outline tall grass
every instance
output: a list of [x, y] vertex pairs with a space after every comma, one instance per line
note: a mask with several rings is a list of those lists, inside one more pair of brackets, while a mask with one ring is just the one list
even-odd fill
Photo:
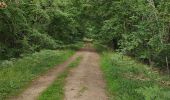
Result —
[[166, 76], [160, 75], [158, 71], [156, 70], [154, 70], [150, 67], [146, 65], [140, 63], [126, 56], [122, 56], [121, 54], [117, 53], [106, 52], [102, 54], [101, 65], [101, 67], [104, 73], [104, 75], [106, 79], [107, 85], [107, 89], [110, 95], [110, 100], [170, 100], [170, 95], [169, 97], [170, 89], [170, 79]]
[[43, 50], [43, 51], [35, 53], [26, 57], [24, 57], [21, 59], [20, 59], [13, 61], [5, 61], [1, 63], [0, 68], [0, 100], [3, 100], [10, 96], [13, 96], [19, 93], [34, 79], [56, 65], [63, 62], [67, 59], [72, 55], [73, 55], [74, 51], [68, 50], [61, 51], [47, 50]]

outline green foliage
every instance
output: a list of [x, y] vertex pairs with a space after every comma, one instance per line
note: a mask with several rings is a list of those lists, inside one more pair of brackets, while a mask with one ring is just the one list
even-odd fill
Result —
[[[95, 46], [99, 52], [100, 51], [106, 50], [108, 46], [118, 50], [123, 54], [126, 54], [134, 57], [141, 61], [145, 62], [151, 65], [155, 65], [165, 69], [170, 63], [170, 4], [169, 0], [2, 0], [8, 5], [4, 8], [0, 8], [0, 60], [9, 59], [17, 57], [21, 57], [23, 54], [27, 54], [42, 50], [43, 49], [78, 49], [83, 45], [78, 41], [82, 41], [84, 37], [91, 38], [98, 42]], [[113, 56], [113, 61], [118, 62], [117, 64], [113, 63], [108, 58], [108, 64], [105, 62], [109, 69], [109, 76], [110, 81], [114, 75], [116, 80], [110, 83], [115, 85], [110, 89], [120, 88], [119, 93], [120, 94], [124, 93], [122, 99], [132, 99], [137, 98], [144, 99], [143, 94], [136, 93], [135, 89], [144, 84], [144, 86], [151, 87], [152, 81], [144, 82], [140, 85], [138, 81], [132, 81], [122, 78], [117, 80], [121, 75], [119, 73], [128, 71], [132, 74], [140, 74], [142, 70], [150, 79], [151, 76], [146, 71], [135, 67], [136, 66], [131, 66], [122, 70], [117, 67], [112, 68], [109, 64], [116, 66], [120, 64], [120, 59], [115, 60]], [[4, 91], [8, 94], [3, 94], [1, 95], [5, 96], [13, 91], [12, 88], [16, 89], [21, 86], [19, 85], [15, 87], [15, 84], [20, 83], [16, 80], [15, 82], [7, 83], [7, 85], [12, 84], [10, 89], [0, 90], [0, 93]], [[3, 68], [10, 68], [14, 70], [21, 67], [14, 67], [16, 64], [8, 60], [3, 62], [2, 63]], [[10, 71], [5, 76], [13, 75]], [[18, 78], [22, 76], [20, 72], [17, 75]], [[120, 83], [123, 87], [118, 87]], [[129, 90], [125, 89], [130, 86]], [[13, 79], [8, 78], [9, 81]], [[30, 72], [24, 72], [27, 74]], [[116, 55], [116, 57], [121, 58]], [[133, 86], [128, 84], [133, 84]], [[3, 86], [6, 88], [8, 86]], [[131, 97], [131, 95], [135, 97]], [[118, 74], [119, 76], [115, 75]]]
[[[95, 39], [96, 39], [102, 42], [101, 43], [117, 49], [123, 53], [129, 55], [133, 56], [142, 61], [162, 67], [166, 66], [166, 57], [170, 60], [170, 55], [168, 51], [170, 51], [169, 46], [170, 46], [169, 27], [170, 18], [169, 14], [170, 10], [170, 4], [168, 0], [113, 0], [101, 1], [95, 2], [97, 1], [93, 0], [87, 3], [91, 4], [95, 4], [90, 8], [94, 8], [89, 10], [92, 12], [87, 14], [92, 15], [97, 19], [97, 21], [93, 19], [89, 19], [91, 22], [93, 26], [96, 31], [96, 32], [92, 34], [95, 34]], [[94, 17], [89, 17], [92, 18]]]
[[[50, 1], [40, 0], [34, 1], [36, 0], [30, 1], [26, 0], [20, 1], [12, 1], [6, 0], [4, 1], [7, 5], [7, 7], [2, 9], [0, 7], [0, 35], [1, 33], [0, 40], [0, 55], [1, 55], [0, 59], [7, 59], [13, 57], [18, 57], [22, 54], [25, 53], [38, 51], [42, 49], [55, 49], [59, 47], [58, 45], [63, 45], [67, 44], [67, 45], [75, 43], [78, 41], [80, 41], [83, 36], [82, 32], [81, 34], [80, 24], [78, 20], [76, 20], [80, 17], [76, 16], [80, 12], [73, 10], [77, 8], [74, 5], [76, 1], [61, 0], [53, 1], [55, 0]], [[64, 44], [57, 44], [61, 42]]]
[[119, 53], [112, 53], [104, 52], [101, 57], [102, 57], [101, 62], [101, 67], [104, 73], [104, 76], [106, 80], [107, 86], [109, 93], [110, 100], [169, 100], [169, 93], [170, 89], [169, 85], [168, 85], [170, 81], [168, 76], [164, 76], [159, 74], [159, 72], [155, 71], [147, 66], [138, 62], [134, 61], [133, 59], [123, 55]]
[[46, 49], [55, 49], [57, 45], [57, 44], [53, 38], [47, 34], [42, 34], [40, 33], [36, 30], [35, 30], [32, 32], [34, 33], [29, 36], [29, 42], [31, 43], [28, 43], [32, 46], [30, 47], [36, 47], [33, 49], [37, 50]]
[[0, 99], [3, 100], [8, 97], [11, 96], [13, 96], [20, 92], [34, 79], [45, 72], [49, 69], [54, 67], [57, 64], [59, 64], [69, 58], [73, 53], [73, 51], [66, 50], [64, 51], [58, 51], [46, 50], [42, 50], [44, 51], [34, 53], [34, 54], [27, 56], [17, 60], [13, 59], [10, 61], [3, 61], [0, 65]]
[[137, 89], [136, 91], [141, 94], [145, 97], [145, 100], [169, 100], [170, 99], [169, 92], [163, 91], [157, 86], [153, 86], [155, 87], [148, 87], [150, 88], [146, 87]]

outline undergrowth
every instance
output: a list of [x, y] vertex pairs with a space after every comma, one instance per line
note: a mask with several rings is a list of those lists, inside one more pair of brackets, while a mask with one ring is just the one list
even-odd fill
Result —
[[16, 59], [8, 61], [9, 60], [3, 61], [0, 65], [0, 100], [3, 100], [10, 96], [14, 96], [21, 92], [23, 92], [21, 91], [28, 86], [31, 81], [45, 72], [49, 70], [48, 69], [52, 68], [56, 65], [63, 62], [67, 59], [72, 55], [73, 55], [74, 51], [68, 50], [59, 51], [55, 50], [42, 50], [44, 51], [34, 53], [34, 54], [21, 58], [17, 60]]
[[170, 80], [168, 76], [166, 76], [160, 75], [158, 71], [156, 70], [154, 70], [150, 67], [146, 65], [140, 63], [136, 61], [131, 58], [126, 56], [122, 56], [122, 55], [118, 53], [105, 52], [102, 54], [101, 65], [102, 69], [104, 73], [105, 78], [107, 83], [107, 89], [109, 92], [109, 94], [110, 100], [170, 100], [170, 94], [169, 96], [170, 90]]

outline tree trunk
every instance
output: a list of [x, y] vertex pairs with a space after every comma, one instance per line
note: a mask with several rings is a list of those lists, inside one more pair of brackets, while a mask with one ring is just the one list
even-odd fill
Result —
[[170, 75], [170, 71], [169, 66], [168, 57], [166, 55], [166, 59], [167, 69], [168, 75]]

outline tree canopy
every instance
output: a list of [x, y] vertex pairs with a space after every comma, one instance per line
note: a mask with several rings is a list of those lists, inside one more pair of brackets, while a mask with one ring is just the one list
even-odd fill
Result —
[[75, 42], [80, 41], [85, 37], [92, 38], [101, 44], [106, 45], [115, 49], [125, 54], [135, 57], [140, 60], [150, 64], [153, 64], [159, 66], [167, 66], [170, 62], [168, 62], [170, 58], [170, 4], [169, 0], [3, 0], [0, 4], [0, 59], [6, 59], [12, 57], [17, 57], [24, 53], [38, 51], [42, 49], [56, 49], [61, 45], [77, 43]]

